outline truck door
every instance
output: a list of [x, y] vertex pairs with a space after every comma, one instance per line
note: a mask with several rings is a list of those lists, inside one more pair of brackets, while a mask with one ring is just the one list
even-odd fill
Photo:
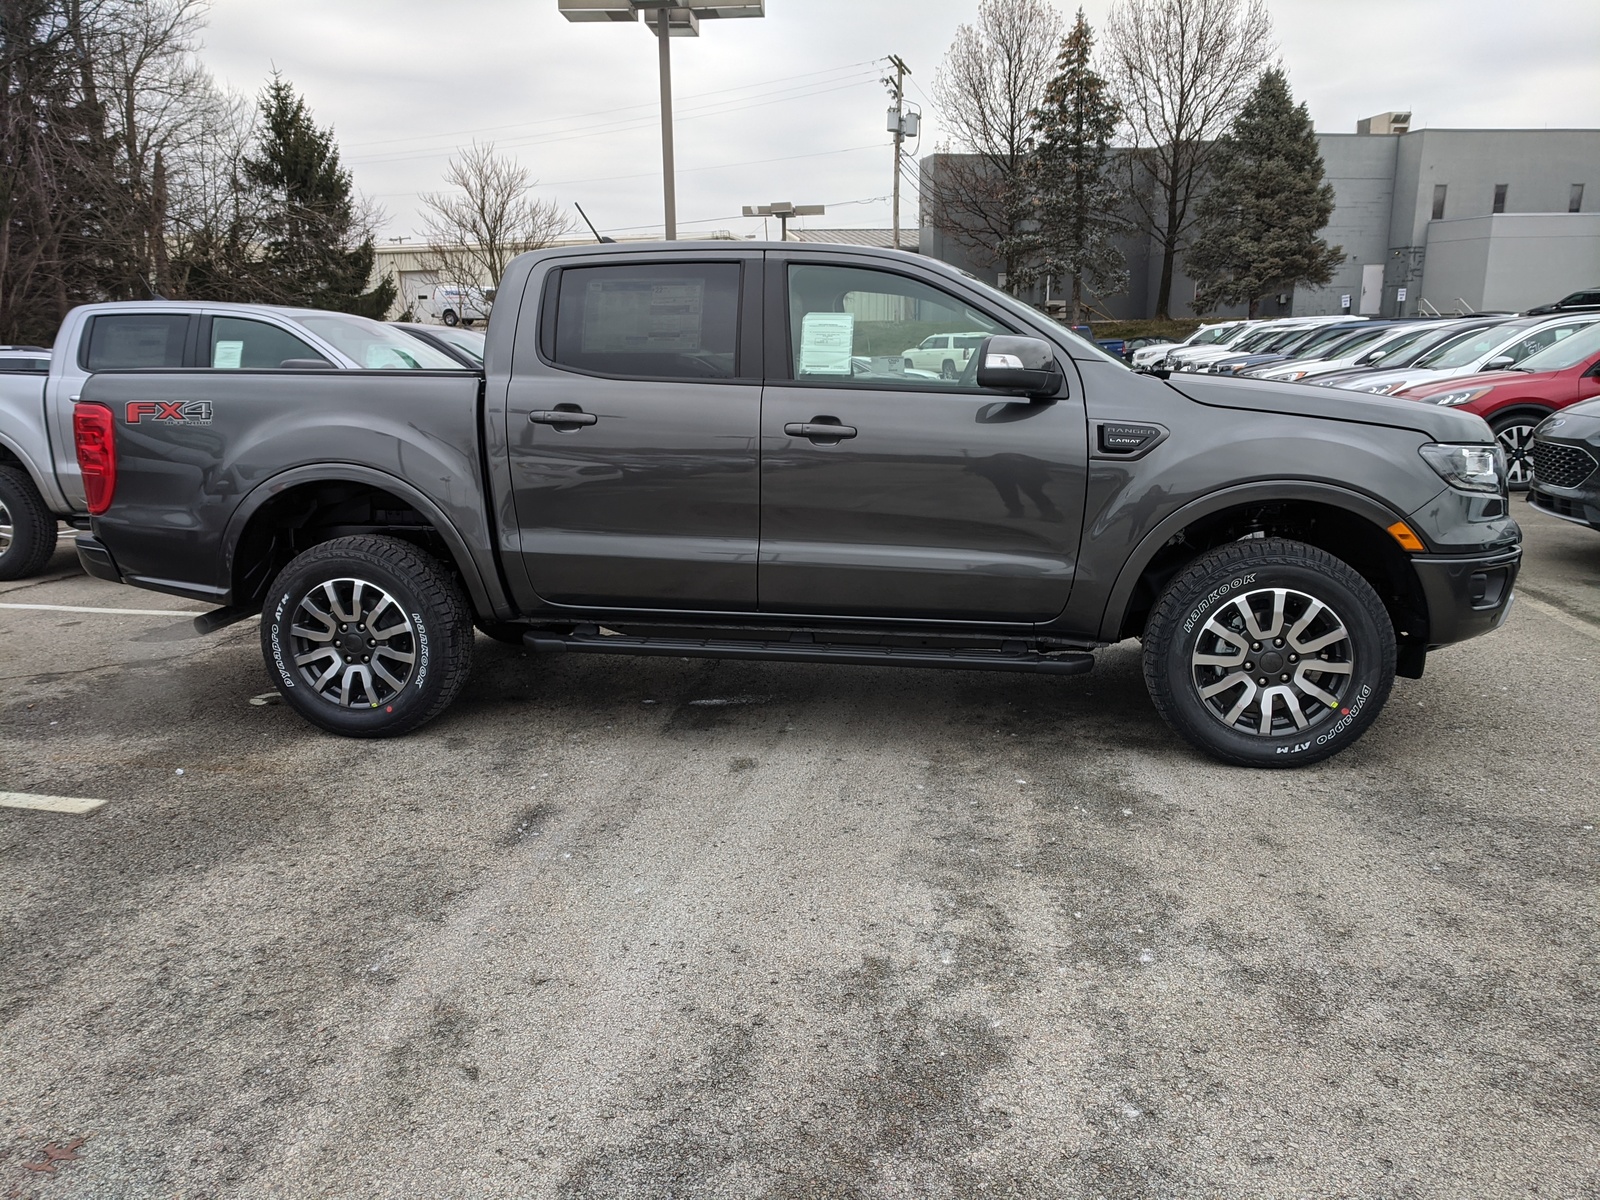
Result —
[[521, 560], [533, 593], [549, 604], [594, 607], [750, 611], [756, 604], [759, 482], [757, 465], [761, 380], [759, 253], [709, 253], [703, 259], [610, 253], [592, 260], [563, 260], [532, 281], [519, 318], [514, 362], [507, 394], [507, 447]]
[[932, 618], [988, 622], [1039, 622], [1063, 610], [1071, 586], [1081, 527], [1087, 457], [1086, 420], [1080, 395], [1038, 404], [976, 388], [974, 360], [952, 379], [933, 369], [907, 368], [908, 350], [942, 329], [976, 334], [1029, 332], [924, 277], [792, 254], [768, 260], [768, 378], [762, 405], [762, 531], [758, 585], [761, 610], [775, 613]]

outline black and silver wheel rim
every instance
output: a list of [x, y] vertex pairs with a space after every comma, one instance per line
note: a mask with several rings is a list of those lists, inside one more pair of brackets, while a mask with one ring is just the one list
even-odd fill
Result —
[[2, 499], [0, 502], [0, 555], [4, 555], [10, 549], [13, 544], [15, 536], [14, 520], [10, 511]]
[[952, 362], [946, 360], [941, 367], [941, 378], [948, 380], [957, 378], [956, 368]]
[[1500, 429], [1496, 434], [1497, 440], [1504, 451], [1507, 465], [1507, 483], [1514, 487], [1524, 487], [1531, 483], [1533, 467], [1531, 457], [1532, 437], [1536, 422], [1511, 424]]
[[342, 708], [375, 708], [392, 702], [410, 682], [417, 662], [417, 637], [411, 621], [389, 592], [370, 582], [348, 577], [322, 582], [301, 598], [290, 629], [293, 662], [308, 687], [323, 699]]
[[1266, 738], [1305, 732], [1341, 711], [1356, 668], [1354, 645], [1345, 623], [1331, 606], [1307, 593], [1287, 588], [1262, 588], [1236, 596], [1221, 606], [1202, 628], [1191, 655], [1192, 676], [1198, 697], [1213, 717], [1234, 731]]

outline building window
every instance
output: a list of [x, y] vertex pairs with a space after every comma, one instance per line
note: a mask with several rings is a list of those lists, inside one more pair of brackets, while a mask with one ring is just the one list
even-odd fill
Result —
[[1581, 211], [1584, 189], [1584, 183], [1571, 184], [1569, 196], [1569, 206], [1568, 211], [1574, 213]]
[[1495, 184], [1492, 212], [1496, 214], [1504, 213], [1508, 188], [1507, 183]]
[[1445, 210], [1447, 184], [1437, 184], [1434, 189], [1432, 219], [1436, 220], [1443, 219]]

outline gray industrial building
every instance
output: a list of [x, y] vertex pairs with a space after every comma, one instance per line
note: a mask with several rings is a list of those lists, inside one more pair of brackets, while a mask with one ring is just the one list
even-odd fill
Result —
[[[1318, 133], [1327, 179], [1335, 189], [1335, 210], [1323, 236], [1344, 249], [1345, 263], [1328, 285], [1266, 299], [1262, 315], [1313, 315], [1349, 312], [1388, 315], [1467, 310], [1518, 311], [1600, 283], [1600, 130], [1409, 130], [1409, 113], [1388, 113], [1361, 121], [1355, 134]], [[1161, 262], [1154, 239], [1123, 239], [1131, 282], [1122, 295], [1095, 298], [1095, 308], [1116, 319], [1153, 316]], [[920, 249], [997, 283], [996, 268], [938, 230], [926, 225], [920, 231]], [[1183, 273], [1180, 253], [1172, 293], [1173, 316], [1192, 312], [1193, 281]], [[924, 157], [918, 166], [925, 179], [937, 175], [944, 155]]]

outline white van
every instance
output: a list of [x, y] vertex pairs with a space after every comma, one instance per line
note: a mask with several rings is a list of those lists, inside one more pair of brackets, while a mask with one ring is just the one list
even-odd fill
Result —
[[413, 312], [425, 321], [441, 323], [448, 326], [471, 325], [479, 321], [487, 321], [496, 295], [496, 289], [471, 286], [436, 285], [414, 296]]

